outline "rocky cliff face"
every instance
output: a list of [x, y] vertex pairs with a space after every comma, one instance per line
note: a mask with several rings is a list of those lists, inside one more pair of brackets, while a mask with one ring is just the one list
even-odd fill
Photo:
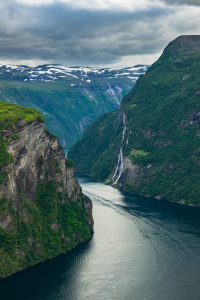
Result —
[[7, 145], [7, 150], [10, 156], [10, 162], [3, 165], [0, 169], [0, 249], [1, 256], [0, 269], [0, 278], [4, 277], [24, 268], [66, 252], [74, 247], [79, 243], [86, 241], [91, 237], [91, 233], [93, 229], [92, 206], [91, 201], [82, 192], [74, 173], [74, 169], [72, 165], [66, 164], [65, 156], [64, 152], [57, 139], [46, 130], [44, 122], [39, 117], [29, 121], [22, 119], [15, 120], [13, 126], [7, 126], [5, 120], [0, 122], [3, 127], [0, 133], [2, 141], [6, 141]]
[[[32, 199], [35, 199], [37, 184], [41, 181], [45, 179], [45, 172], [47, 170], [51, 179], [56, 180], [59, 184], [58, 190], [63, 193], [68, 193], [69, 198], [76, 187], [80, 192], [80, 188], [74, 174], [73, 168], [66, 168], [65, 163], [65, 157], [64, 152], [57, 139], [47, 132], [44, 122], [38, 121], [38, 119], [28, 124], [23, 120], [16, 124], [14, 129], [20, 137], [8, 143], [8, 152], [13, 156], [13, 162], [6, 167], [8, 174], [8, 185], [0, 192], [7, 196], [10, 199], [16, 199], [19, 190], [30, 195]], [[9, 140], [13, 131], [6, 129], [2, 132], [2, 136]]]

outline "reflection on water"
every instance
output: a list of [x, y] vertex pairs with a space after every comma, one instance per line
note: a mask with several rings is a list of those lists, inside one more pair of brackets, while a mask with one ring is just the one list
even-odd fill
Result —
[[147, 300], [200, 300], [200, 294], [199, 280], [200, 276], [200, 210], [196, 208], [183, 206], [158, 200], [135, 196], [124, 193], [83, 176], [79, 175], [79, 181], [84, 192], [92, 199], [94, 212], [95, 230], [93, 237], [88, 243], [81, 245], [70, 253], [24, 271], [17, 274], [0, 282], [0, 291], [1, 299], [52, 300], [76, 300], [89, 299], [100, 300], [104, 299]]

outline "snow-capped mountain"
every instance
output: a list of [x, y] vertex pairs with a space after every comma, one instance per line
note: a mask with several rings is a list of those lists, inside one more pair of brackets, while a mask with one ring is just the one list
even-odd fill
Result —
[[64, 147], [70, 147], [81, 135], [84, 129], [95, 119], [105, 113], [114, 110], [118, 108], [123, 97], [131, 90], [139, 76], [147, 72], [148, 66], [144, 65], [138, 65], [130, 68], [116, 69], [89, 67], [68, 67], [60, 65], [42, 65], [37, 67], [33, 67], [18, 65], [0, 65], [0, 100], [38, 109], [43, 115], [46, 120], [47, 128], [53, 133], [59, 137], [60, 141]]
[[99, 78], [128, 78], [135, 82], [142, 73], [143, 75], [149, 66], [139, 65], [129, 68], [117, 69], [104, 68], [88, 67], [68, 67], [60, 65], [45, 65], [34, 67], [25, 66], [17, 65], [0, 65], [0, 79], [18, 80], [29, 81], [53, 81], [66, 80], [70, 78], [76, 79], [80, 79], [89, 83], [91, 83], [92, 79]]

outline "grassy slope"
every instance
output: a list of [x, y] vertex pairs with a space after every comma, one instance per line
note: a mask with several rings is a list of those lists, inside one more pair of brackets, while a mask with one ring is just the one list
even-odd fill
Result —
[[[149, 164], [150, 166], [139, 179], [126, 181], [122, 183], [122, 188], [130, 192], [134, 192], [151, 196], [159, 196], [165, 199], [193, 204], [200, 205], [200, 192], [199, 188], [200, 176], [200, 139], [199, 135], [200, 129], [200, 119], [198, 115], [200, 111], [200, 42], [199, 37], [181, 37], [169, 45], [160, 58], [137, 83], [131, 92], [123, 99], [121, 108], [125, 113], [127, 118], [126, 124], [127, 129], [125, 139], [129, 142], [124, 144], [124, 154], [132, 159], [133, 163], [138, 165], [145, 169]], [[120, 131], [113, 135], [113, 127], [116, 128], [115, 124], [121, 122], [119, 112], [113, 122], [112, 113], [99, 119], [87, 129], [82, 139], [72, 148], [68, 155], [75, 160], [78, 169], [98, 179], [103, 180], [109, 177], [114, 168], [119, 152], [119, 143], [117, 142], [122, 136], [122, 132]], [[103, 144], [104, 139], [106, 142], [101, 152], [96, 159], [100, 162], [98, 165], [98, 171], [94, 171], [92, 167], [87, 168], [87, 162], [90, 167], [90, 160], [95, 161], [95, 153], [91, 159], [90, 154], [99, 142]], [[82, 158], [82, 145], [90, 145], [88, 151], [88, 155], [84, 157], [84, 167], [80, 162]], [[107, 152], [110, 153], [112, 146], [114, 155], [110, 158], [103, 153]], [[94, 146], [92, 136], [96, 132], [98, 135]], [[99, 134], [107, 123], [107, 129], [106, 133]], [[106, 159], [109, 159], [109, 167], [103, 164]], [[87, 152], [86, 148], [83, 152]]]
[[[13, 128], [13, 126], [18, 120], [22, 119], [28, 122], [34, 121], [38, 117], [40, 120], [44, 120], [42, 116], [39, 112], [34, 109], [32, 109], [11, 104], [0, 101], [0, 168], [5, 165], [11, 162], [12, 158], [10, 154], [8, 153], [7, 149], [7, 145], [8, 141], [4, 139], [1, 135], [1, 133], [5, 127], [8, 127]], [[17, 136], [13, 129], [13, 134], [11, 138], [15, 139]], [[3, 173], [0, 172], [0, 184], [1, 182], [1, 178]]]
[[26, 107], [22, 107], [19, 105], [15, 105], [7, 103], [0, 101], [0, 121], [6, 122], [10, 120], [10, 121], [13, 120], [17, 121], [18, 119], [22, 119], [28, 122], [34, 121], [37, 118], [41, 119], [39, 120], [44, 120], [44, 119], [40, 113], [37, 110], [28, 108]]

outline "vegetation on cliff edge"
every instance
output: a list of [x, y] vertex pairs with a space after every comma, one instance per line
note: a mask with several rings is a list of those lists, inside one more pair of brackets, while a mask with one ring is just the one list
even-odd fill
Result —
[[[1, 136], [1, 132], [6, 128], [8, 127], [9, 128], [13, 131], [13, 135], [11, 137], [12, 140], [17, 138], [18, 136], [15, 132], [14, 126], [18, 121], [19, 120], [25, 120], [26, 122], [30, 122], [36, 120], [37, 118], [41, 120], [44, 120], [42, 116], [37, 110], [16, 105], [0, 101], [0, 168], [5, 165], [10, 163], [12, 160], [12, 156], [8, 153], [7, 148], [7, 146], [8, 140], [7, 140]], [[1, 177], [2, 175], [3, 174], [0, 174]], [[0, 172], [1, 173], [1, 169]]]

